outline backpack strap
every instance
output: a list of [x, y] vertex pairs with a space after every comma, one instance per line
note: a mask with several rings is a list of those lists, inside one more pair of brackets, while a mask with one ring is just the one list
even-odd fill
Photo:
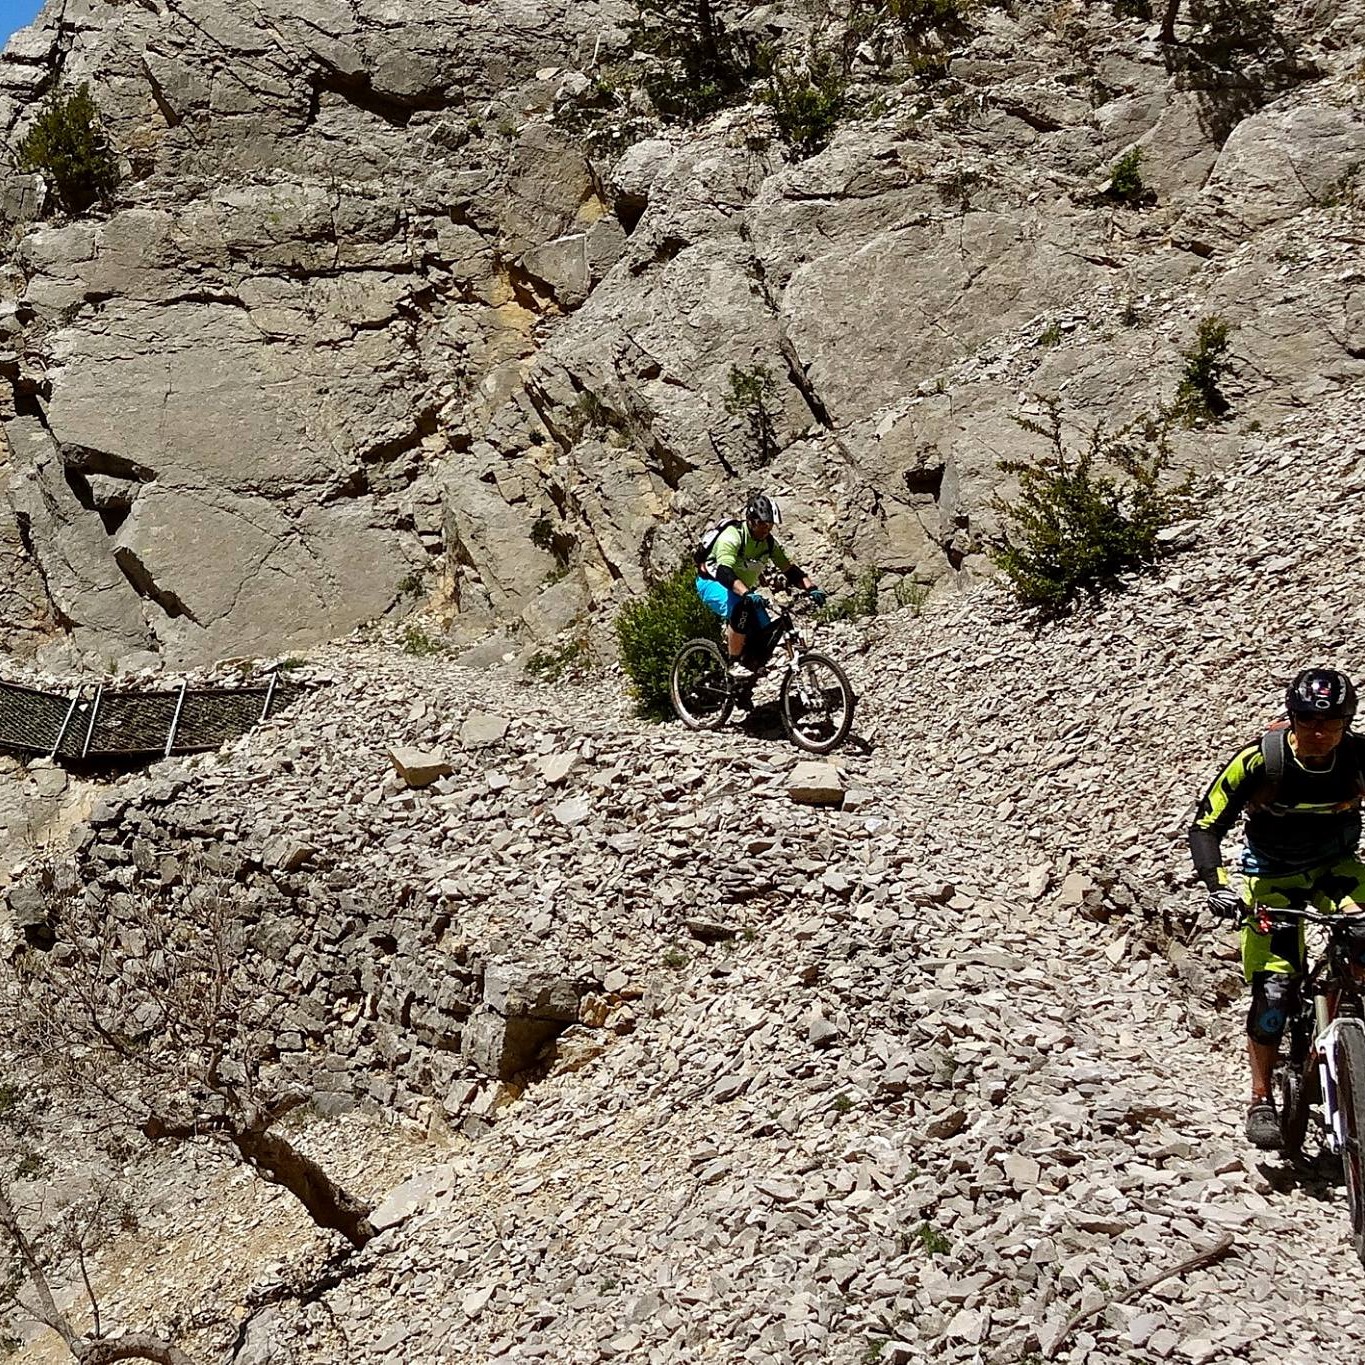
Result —
[[1264, 808], [1272, 805], [1277, 796], [1283, 780], [1287, 758], [1288, 729], [1277, 727], [1264, 732], [1260, 742], [1260, 750], [1265, 767], [1262, 782], [1251, 804], [1257, 808]]

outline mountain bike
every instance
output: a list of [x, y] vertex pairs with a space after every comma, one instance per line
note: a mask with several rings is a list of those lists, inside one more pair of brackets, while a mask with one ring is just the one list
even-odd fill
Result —
[[1277, 1064], [1274, 1079], [1283, 1149], [1292, 1162], [1301, 1162], [1310, 1119], [1315, 1116], [1322, 1129], [1326, 1148], [1342, 1161], [1354, 1249], [1365, 1265], [1365, 915], [1327, 914], [1304, 909], [1254, 906], [1251, 926], [1260, 933], [1304, 923], [1323, 927], [1326, 945], [1302, 978], [1299, 1001], [1287, 1024], [1288, 1054]]
[[728, 653], [717, 640], [698, 638], [687, 641], [674, 657], [670, 677], [670, 692], [675, 712], [685, 725], [696, 730], [715, 730], [724, 725], [736, 707], [751, 708], [754, 685], [772, 665], [773, 655], [781, 649], [778, 706], [783, 728], [795, 744], [811, 753], [829, 753], [848, 736], [857, 700], [844, 670], [829, 657], [809, 648], [814, 626], [797, 622], [795, 601], [775, 602], [777, 610], [765, 631], [752, 633], [747, 651], [756, 660], [756, 678], [750, 682], [730, 678]]

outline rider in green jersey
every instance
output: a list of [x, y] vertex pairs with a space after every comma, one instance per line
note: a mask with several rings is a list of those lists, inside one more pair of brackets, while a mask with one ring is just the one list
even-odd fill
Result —
[[[1296, 676], [1286, 691], [1289, 727], [1276, 729], [1242, 749], [1219, 771], [1200, 802], [1188, 837], [1195, 868], [1208, 889], [1210, 909], [1218, 916], [1244, 922], [1250, 906], [1301, 907], [1310, 902], [1323, 912], [1359, 913], [1365, 905], [1365, 865], [1357, 859], [1365, 768], [1365, 739], [1348, 730], [1357, 706], [1356, 690], [1345, 675], [1330, 669], [1307, 669]], [[1306, 960], [1302, 927], [1262, 934], [1243, 922], [1241, 941], [1244, 974], [1252, 989], [1247, 1025], [1252, 1094], [1246, 1120], [1247, 1139], [1258, 1148], [1273, 1149], [1281, 1144], [1271, 1093], [1272, 1073], [1287, 1020], [1296, 1007]], [[1245, 852], [1236, 889], [1221, 859], [1221, 839], [1245, 812]]]

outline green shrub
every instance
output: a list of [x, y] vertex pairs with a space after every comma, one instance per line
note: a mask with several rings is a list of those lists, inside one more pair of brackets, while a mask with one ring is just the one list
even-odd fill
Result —
[[932, 585], [910, 578], [902, 578], [897, 583], [894, 590], [895, 600], [899, 608], [908, 609], [915, 618], [923, 615], [923, 609], [932, 594]]
[[1133, 147], [1116, 161], [1111, 169], [1107, 197], [1130, 206], [1139, 205], [1150, 197], [1150, 192], [1144, 184], [1141, 174], [1142, 148]]
[[71, 91], [59, 88], [52, 93], [17, 149], [20, 168], [41, 173], [50, 183], [65, 211], [77, 215], [111, 193], [118, 181], [118, 165], [100, 124], [99, 111], [86, 83]]
[[951, 1249], [951, 1244], [946, 1236], [929, 1222], [925, 1221], [918, 1225], [913, 1234], [914, 1239], [925, 1253], [930, 1256], [948, 1253]]
[[[1004, 461], [998, 467], [1019, 480], [1019, 495], [1007, 502], [997, 497], [993, 503], [1005, 529], [990, 553], [1019, 602], [1052, 614], [1064, 609], [1083, 591], [1097, 589], [1117, 573], [1149, 564], [1159, 556], [1161, 531], [1195, 511], [1200, 495], [1191, 472], [1175, 485], [1162, 486], [1170, 455], [1165, 426], [1148, 423], [1139, 431], [1132, 427], [1108, 437], [1096, 426], [1084, 451], [1074, 456], [1066, 450], [1058, 407], [1050, 404], [1048, 424], [1016, 417], [1019, 426], [1046, 439], [1051, 450], [1040, 462]], [[1097, 463], [1113, 466], [1123, 479], [1098, 472]]]
[[1038, 344], [1043, 347], [1050, 348], [1059, 345], [1063, 339], [1063, 332], [1059, 322], [1053, 319], [1038, 337]]
[[1185, 364], [1177, 389], [1175, 411], [1187, 424], [1220, 418], [1228, 412], [1229, 406], [1219, 387], [1231, 370], [1231, 362], [1227, 354], [1229, 347], [1229, 324], [1221, 317], [1210, 315], [1199, 322], [1194, 343], [1181, 354]]
[[729, 390], [724, 400], [725, 412], [743, 419], [755, 447], [758, 464], [763, 465], [770, 463], [777, 453], [775, 421], [776, 412], [771, 402], [776, 390], [776, 384], [766, 365], [756, 364], [748, 370], [732, 366], [728, 375]]
[[548, 682], [556, 682], [566, 678], [576, 678], [586, 671], [590, 663], [590, 653], [587, 640], [581, 637], [570, 640], [557, 648], [535, 651], [525, 663], [525, 672]]
[[919, 38], [931, 30], [947, 33], [962, 33], [967, 27], [970, 16], [977, 7], [976, 0], [884, 0], [885, 9], [891, 18], [896, 21], [910, 37]]
[[416, 657], [426, 657], [447, 653], [447, 646], [441, 639], [430, 637], [421, 626], [416, 624], [408, 624], [403, 631], [401, 645], [403, 652]]
[[694, 637], [716, 638], [717, 618], [700, 602], [695, 589], [696, 568], [690, 560], [683, 562], [671, 576], [653, 585], [643, 597], [626, 604], [618, 614], [615, 625], [621, 664], [630, 681], [641, 714], [658, 719], [671, 715], [669, 681], [673, 659], [681, 644]]
[[763, 54], [764, 85], [758, 99], [771, 109], [782, 141], [797, 160], [814, 155], [827, 145], [848, 109], [848, 75], [843, 63], [831, 52], [812, 47], [804, 62], [798, 64], [786, 62], [769, 51]]

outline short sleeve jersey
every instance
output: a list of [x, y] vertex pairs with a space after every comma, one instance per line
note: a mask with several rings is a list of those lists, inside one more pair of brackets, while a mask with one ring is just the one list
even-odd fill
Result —
[[748, 533], [747, 524], [727, 528], [716, 540], [707, 563], [707, 572], [713, 576], [716, 568], [722, 566], [729, 567], [748, 589], [755, 588], [766, 561], [770, 561], [777, 568], [784, 571], [791, 567], [792, 562], [778, 542], [770, 535], [766, 540], [757, 541]]

